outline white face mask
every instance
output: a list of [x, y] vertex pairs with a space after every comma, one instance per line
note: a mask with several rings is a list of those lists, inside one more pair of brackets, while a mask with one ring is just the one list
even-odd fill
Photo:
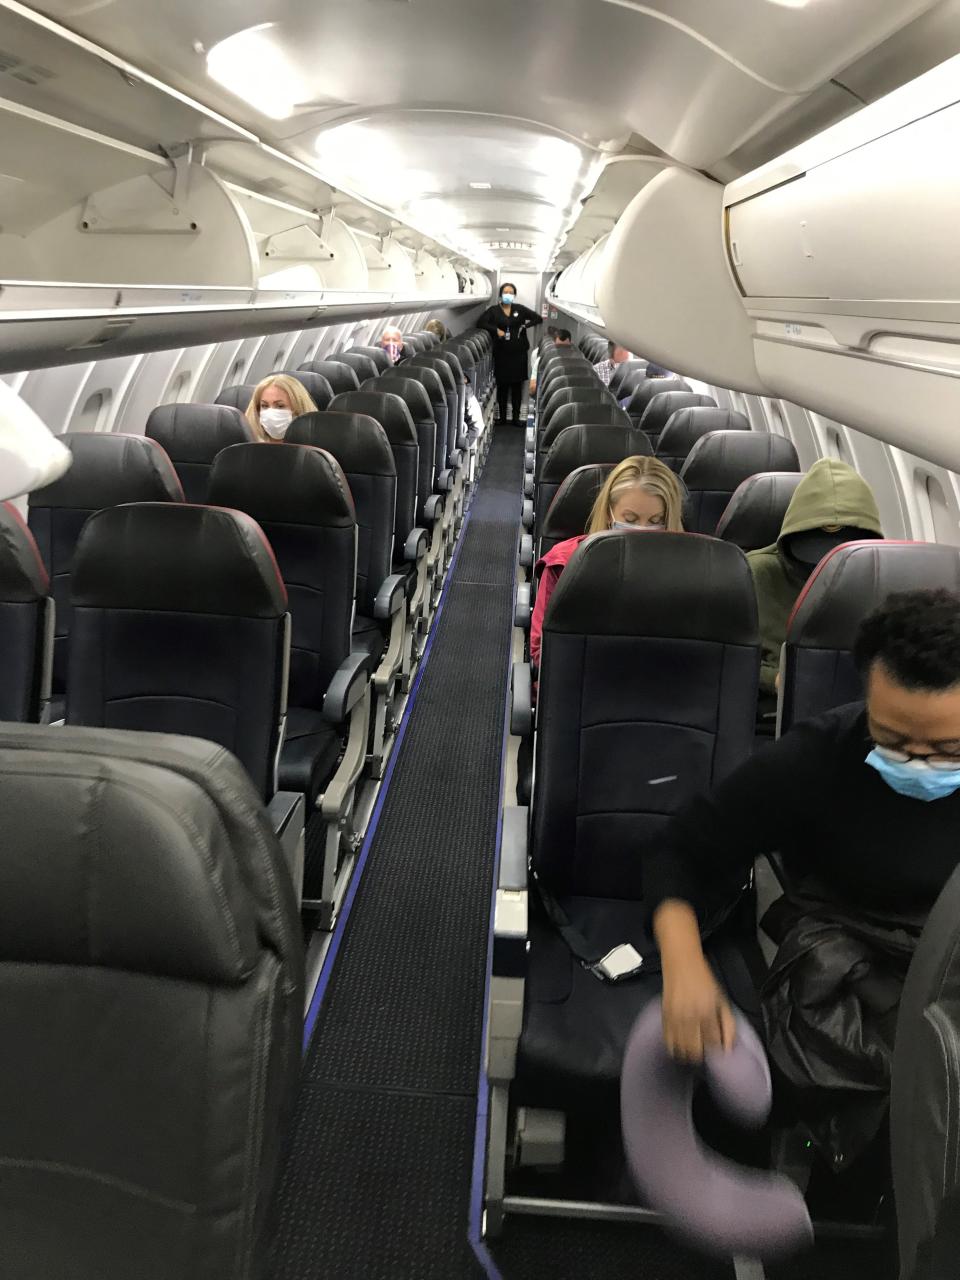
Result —
[[261, 409], [259, 416], [260, 425], [269, 437], [275, 440], [283, 439], [293, 418], [292, 412], [288, 409], [273, 408], [275, 409]]
[[664, 531], [664, 525], [656, 525], [613, 521], [610, 528], [615, 531], [629, 531], [660, 532]]

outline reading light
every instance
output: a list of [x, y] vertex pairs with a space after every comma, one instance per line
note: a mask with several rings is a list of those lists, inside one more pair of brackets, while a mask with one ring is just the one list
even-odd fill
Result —
[[212, 79], [262, 113], [274, 119], [285, 119], [293, 114], [297, 104], [306, 100], [307, 95], [298, 74], [281, 49], [266, 33], [276, 24], [264, 23], [241, 31], [220, 41], [209, 50], [206, 57], [206, 70]]

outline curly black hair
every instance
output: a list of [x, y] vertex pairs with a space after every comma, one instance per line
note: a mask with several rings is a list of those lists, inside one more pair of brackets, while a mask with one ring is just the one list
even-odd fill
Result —
[[908, 689], [941, 691], [960, 683], [960, 595], [945, 589], [919, 589], [891, 595], [862, 622], [853, 651], [858, 669], [865, 674], [875, 661], [880, 661], [897, 683]]

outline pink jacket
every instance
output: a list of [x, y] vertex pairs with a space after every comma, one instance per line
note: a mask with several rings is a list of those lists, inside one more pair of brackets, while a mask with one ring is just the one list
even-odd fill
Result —
[[542, 639], [542, 628], [548, 602], [564, 568], [587, 535], [579, 535], [557, 544], [537, 562], [534, 575], [537, 585], [536, 600], [531, 620], [530, 641], [530, 653], [532, 665], [539, 668]]

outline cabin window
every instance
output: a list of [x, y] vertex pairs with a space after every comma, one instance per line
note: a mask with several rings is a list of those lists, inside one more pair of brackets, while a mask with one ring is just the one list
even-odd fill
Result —
[[104, 430], [106, 426], [107, 411], [113, 394], [107, 389], [90, 395], [84, 403], [72, 426], [71, 430], [88, 432]]
[[926, 496], [933, 540], [939, 543], [956, 546], [960, 544], [960, 524], [958, 520], [960, 512], [952, 493], [948, 496], [939, 480], [930, 473], [917, 476], [921, 483], [917, 486]]

